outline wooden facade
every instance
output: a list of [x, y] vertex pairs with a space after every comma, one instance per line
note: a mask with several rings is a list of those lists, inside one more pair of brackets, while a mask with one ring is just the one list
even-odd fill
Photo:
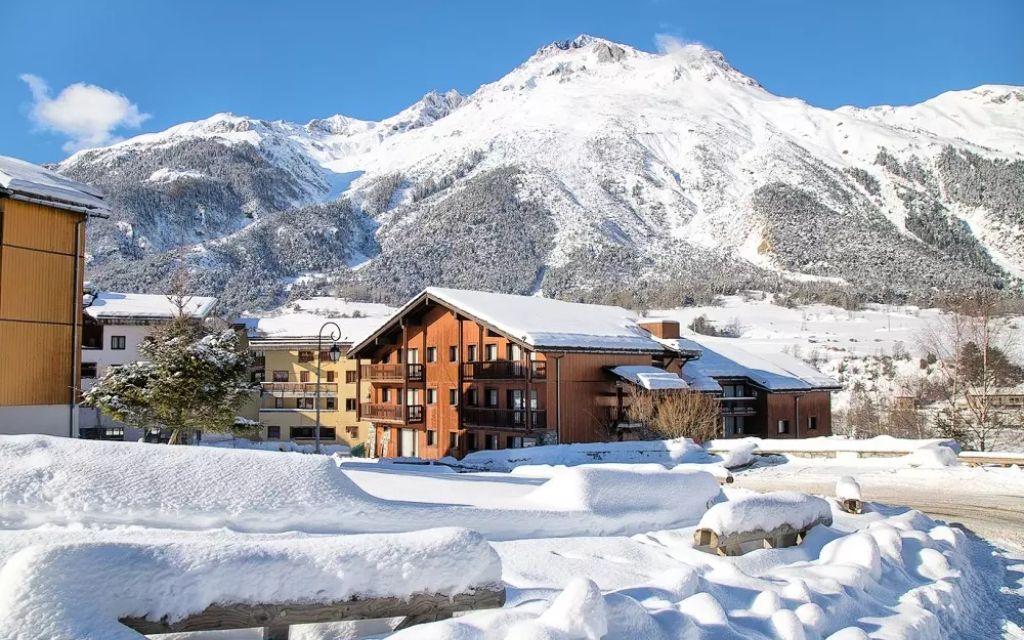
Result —
[[[72, 435], [73, 406], [79, 384], [78, 347], [81, 328], [81, 307], [85, 244], [85, 212], [0, 196], [0, 352], [3, 356], [3, 365], [0, 369], [0, 407], [33, 407], [63, 405], [68, 407], [68, 424], [59, 428], [61, 435]], [[19, 432], [19, 425], [0, 424], [0, 432]]]
[[386, 457], [411, 456], [433, 459], [448, 456], [460, 457], [475, 450], [512, 448], [551, 443], [607, 441], [618, 413], [616, 379], [607, 369], [622, 364], [648, 365], [665, 362], [666, 352], [651, 353], [541, 349], [501, 332], [460, 310], [428, 297], [420, 304], [408, 308], [393, 326], [349, 354], [366, 362], [360, 369], [361, 379], [369, 382], [360, 405], [361, 419], [371, 421], [375, 430], [375, 455]]

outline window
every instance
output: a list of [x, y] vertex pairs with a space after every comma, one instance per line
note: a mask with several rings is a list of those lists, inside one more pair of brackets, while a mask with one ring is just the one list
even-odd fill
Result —
[[450, 406], [457, 406], [458, 402], [458, 394], [456, 388], [450, 388], [448, 395], [449, 397], [448, 402]]
[[385, 387], [381, 389], [381, 395], [380, 395], [382, 403], [390, 403], [390, 388]]
[[436, 446], [436, 430], [426, 430], [426, 446]]
[[300, 379], [300, 382], [305, 383], [311, 382], [310, 381], [310, 372], [306, 371], [302, 371], [299, 375]]
[[485, 443], [486, 449], [492, 450], [498, 448], [498, 436], [496, 435], [490, 434], [486, 436]]
[[335, 428], [331, 427], [325, 427], [321, 426], [320, 433], [321, 439], [328, 439], [332, 440], [336, 439], [336, 432]]
[[251, 378], [253, 383], [262, 383], [265, 379], [265, 371], [261, 370], [257, 370], [252, 372]]
[[120, 335], [112, 335], [110, 345], [111, 350], [126, 350], [126, 336]]
[[491, 408], [496, 408], [498, 405], [498, 389], [485, 389], [485, 406]]
[[724, 433], [726, 436], [739, 435], [744, 435], [744, 429], [745, 417], [741, 416], [726, 416], [724, 419]]
[[284, 399], [279, 397], [275, 397], [274, 400], [274, 408], [281, 409], [285, 408], [284, 407]]
[[357, 371], [346, 371], [345, 380], [346, 384], [352, 384], [356, 382], [357, 375]]
[[519, 361], [522, 357], [522, 350], [520, 346], [516, 344], [509, 343], [506, 349], [507, 355], [507, 359], [513, 361]]
[[326, 374], [326, 381], [329, 382], [335, 382], [336, 380], [336, 372], [334, 371], [327, 371]]
[[298, 398], [296, 401], [297, 408], [302, 409], [314, 409], [314, 398]]
[[322, 362], [331, 362], [331, 358], [330, 351], [319, 351], [319, 360]]
[[345, 398], [345, 411], [355, 411], [357, 407], [357, 400], [354, 398]]
[[272, 440], [280, 440], [280, 426], [267, 426], [267, 439]]
[[294, 439], [309, 438], [314, 438], [314, 427], [291, 427], [290, 432], [290, 437]]
[[466, 401], [469, 406], [477, 406], [478, 404], [477, 392], [476, 388], [470, 388], [466, 393]]
[[433, 363], [437, 361], [437, 347], [431, 346], [426, 348], [426, 363]]
[[345, 429], [348, 437], [356, 439], [359, 437], [359, 426], [347, 426]]
[[807, 420], [807, 426], [808, 430], [817, 430], [817, 416], [809, 416]]
[[273, 382], [287, 382], [289, 379], [289, 375], [288, 371], [275, 370], [273, 373]]
[[487, 344], [485, 347], [485, 359], [489, 361], [494, 361], [498, 359], [498, 346], [495, 344]]
[[415, 364], [419, 362], [418, 349], [414, 348], [410, 348], [412, 349], [407, 349], [407, 363], [411, 364]]
[[336, 404], [336, 398], [330, 397], [325, 399], [326, 410], [335, 410], [337, 405]]
[[517, 436], [506, 436], [506, 448], [522, 448], [522, 438]]
[[456, 449], [458, 442], [458, 434], [455, 432], [449, 432], [449, 449]]
[[467, 362], [476, 362], [478, 358], [478, 345], [472, 344], [467, 346]]
[[433, 388], [428, 388], [426, 391], [426, 404], [431, 405], [436, 404], [437, 398], [437, 389]]
[[314, 360], [314, 351], [300, 350], [298, 353], [298, 358], [299, 362], [310, 362]]
[[778, 433], [785, 434], [789, 433], [790, 424], [788, 420], [778, 420]]
[[449, 350], [449, 362], [458, 362], [458, 346], [450, 346], [448, 352]]
[[473, 451], [477, 450], [476, 447], [476, 434], [472, 433], [467, 433], [466, 435], [467, 451]]
[[81, 365], [81, 370], [80, 368], [82, 378], [97, 378], [97, 364], [94, 362], [82, 362]]

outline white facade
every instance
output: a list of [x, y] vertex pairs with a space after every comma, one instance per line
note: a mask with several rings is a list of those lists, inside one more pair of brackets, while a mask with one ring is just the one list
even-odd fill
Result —
[[26, 405], [0, 406], [0, 432], [4, 435], [39, 434], [57, 436], [69, 436], [72, 430], [77, 431], [77, 427], [70, 422], [78, 417], [74, 415], [69, 416], [70, 407], [67, 403], [58, 405]]
[[[100, 348], [82, 348], [81, 357], [81, 366], [82, 370], [81, 385], [83, 392], [93, 388], [97, 379], [105, 375], [110, 368], [140, 360], [138, 346], [153, 327], [153, 323], [148, 322], [137, 324], [111, 324], [101, 323], [102, 337]], [[79, 417], [79, 428], [103, 427], [118, 428], [122, 426], [94, 409], [81, 407]], [[134, 429], [125, 429], [125, 440], [136, 440], [142, 436], [141, 431]], [[93, 368], [96, 373], [91, 377], [87, 377]], [[117, 348], [123, 340], [124, 348]]]

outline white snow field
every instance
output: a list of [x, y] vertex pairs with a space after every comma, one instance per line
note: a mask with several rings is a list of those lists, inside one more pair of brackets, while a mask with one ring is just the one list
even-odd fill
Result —
[[[341, 457], [237, 449], [98, 442], [31, 436], [0, 437], [0, 638], [14, 640], [140, 638], [114, 622], [118, 616], [169, 613], [178, 619], [223, 599], [250, 602], [453, 591], [500, 578], [507, 591], [507, 605], [393, 633], [382, 623], [341, 623], [296, 627], [292, 637], [328, 639], [367, 637], [481, 639], [913, 638], [917, 639], [1014, 637], [1021, 614], [1006, 602], [1020, 593], [1000, 592], [1012, 571], [986, 542], [908, 509], [875, 504], [862, 515], [845, 514], [828, 501], [793, 493], [791, 508], [763, 510], [757, 518], [794, 520], [827, 506], [833, 525], [814, 527], [799, 547], [754, 551], [739, 557], [720, 557], [693, 548], [694, 525], [722, 510], [759, 511], [755, 504], [772, 504], [744, 489], [723, 489], [701, 468], [723, 469], [717, 457], [696, 458], [696, 446], [682, 440], [676, 460], [550, 465], [519, 465], [525, 473], [456, 473], [434, 465], [341, 463]], [[221, 638], [258, 638], [256, 630], [215, 636]], [[927, 469], [934, 480], [951, 469]], [[549, 460], [570, 462], [565, 452]]]

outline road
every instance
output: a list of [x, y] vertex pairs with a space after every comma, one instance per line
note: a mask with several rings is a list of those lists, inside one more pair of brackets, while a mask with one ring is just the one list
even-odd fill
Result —
[[[862, 482], [862, 492], [864, 500], [912, 507], [938, 519], [951, 523], [959, 523], [976, 534], [1011, 551], [1024, 552], [1024, 496], [1012, 490], [997, 493], [989, 492], [973, 492], [963, 486], [938, 486], [927, 489], [915, 486], [887, 486]], [[835, 483], [813, 476], [806, 478], [792, 475], [780, 476], [776, 475], [746, 474], [741, 472], [735, 475], [734, 486], [760, 491], [795, 490], [822, 495], [833, 495]]]

